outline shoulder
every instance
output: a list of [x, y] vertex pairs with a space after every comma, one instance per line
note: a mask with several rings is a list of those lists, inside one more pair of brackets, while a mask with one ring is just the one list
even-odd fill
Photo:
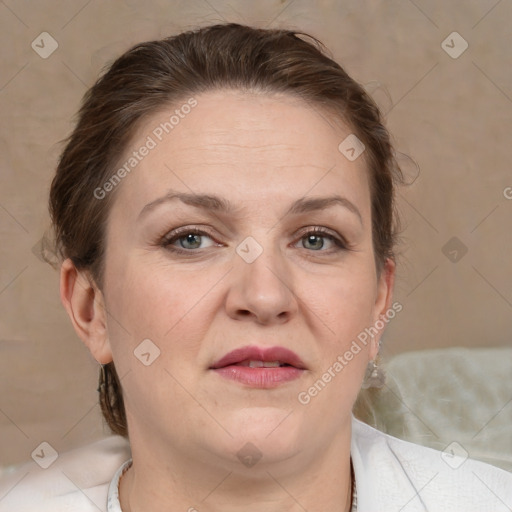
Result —
[[510, 510], [512, 506], [512, 474], [490, 465], [457, 454], [457, 445], [454, 444], [455, 449], [442, 452], [395, 438], [379, 431], [353, 418], [352, 454], [358, 490], [358, 500], [362, 503], [367, 496], [374, 496], [363, 510], [378, 507], [382, 510], [401, 510], [405, 512], [426, 510], [433, 512], [444, 510], [457, 511], [473, 510], [494, 512]]
[[115, 435], [105, 439], [71, 451], [59, 454], [54, 462], [44, 470], [34, 462], [24, 464], [0, 480], [0, 512], [56, 512], [67, 511], [82, 512], [106, 510], [108, 487], [118, 468], [131, 457], [128, 442], [123, 438]]

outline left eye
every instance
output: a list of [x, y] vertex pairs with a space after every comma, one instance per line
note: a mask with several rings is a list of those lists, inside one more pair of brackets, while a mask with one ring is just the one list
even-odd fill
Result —
[[314, 230], [306, 233], [300, 238], [299, 242], [302, 242], [302, 247], [306, 249], [310, 249], [314, 251], [326, 250], [334, 248], [345, 248], [345, 245], [338, 239], [334, 236], [322, 230]]

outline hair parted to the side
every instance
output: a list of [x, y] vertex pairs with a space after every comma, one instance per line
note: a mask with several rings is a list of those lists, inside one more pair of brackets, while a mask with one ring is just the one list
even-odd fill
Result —
[[[102, 288], [104, 267], [105, 229], [109, 212], [116, 195], [115, 190], [99, 200], [93, 192], [110, 179], [135, 132], [143, 120], [155, 113], [203, 92], [222, 89], [250, 90], [271, 94], [280, 93], [292, 95], [344, 122], [365, 145], [364, 158], [368, 168], [372, 206], [372, 234], [376, 265], [379, 273], [387, 257], [393, 259], [398, 226], [394, 203], [394, 186], [403, 180], [394, 156], [388, 132], [383, 125], [379, 109], [363, 88], [329, 57], [321, 42], [306, 33], [279, 29], [260, 29], [231, 23], [210, 26], [160, 40], [138, 44], [119, 57], [85, 94], [76, 125], [61, 156], [50, 190], [50, 207], [58, 253], [61, 258], [70, 258], [78, 269], [88, 270], [98, 286]], [[99, 391], [102, 412], [112, 432], [128, 437], [121, 384], [113, 363], [103, 367]]]

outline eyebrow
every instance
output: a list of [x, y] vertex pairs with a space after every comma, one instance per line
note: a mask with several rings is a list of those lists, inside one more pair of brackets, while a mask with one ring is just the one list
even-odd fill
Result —
[[[214, 195], [178, 192], [171, 190], [165, 195], [145, 205], [139, 214], [139, 219], [162, 204], [178, 200], [190, 206], [205, 210], [210, 210], [221, 213], [235, 213], [241, 210], [241, 207], [235, 208], [231, 202], [223, 198]], [[285, 215], [294, 215], [321, 210], [337, 205], [344, 207], [357, 216], [361, 224], [363, 225], [362, 216], [359, 210], [351, 201], [344, 197], [337, 195], [332, 195], [325, 197], [304, 197], [294, 201], [288, 210]]]

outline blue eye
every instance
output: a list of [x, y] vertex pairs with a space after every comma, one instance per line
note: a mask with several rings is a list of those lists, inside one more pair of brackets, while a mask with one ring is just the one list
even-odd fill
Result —
[[[312, 250], [318, 252], [326, 252], [333, 249], [345, 249], [347, 248], [345, 243], [323, 228], [314, 228], [303, 235], [300, 240], [303, 248]], [[328, 248], [324, 248], [327, 244]]]
[[206, 238], [213, 242], [210, 236], [204, 231], [193, 229], [187, 229], [175, 232], [170, 236], [166, 236], [162, 242], [162, 245], [166, 248], [170, 250], [187, 252], [212, 246], [214, 244], [202, 245]]
[[[320, 236], [316, 234], [310, 234], [302, 238], [304, 248], [308, 248], [316, 250], [321, 249], [323, 248], [324, 244], [324, 236]], [[306, 245], [310, 245], [310, 247], [306, 247]]]
[[195, 249], [200, 247], [202, 241], [201, 239], [201, 235], [196, 233], [190, 233], [190, 234], [180, 237], [177, 239], [182, 247], [186, 249]]
[[[169, 251], [184, 255], [201, 254], [203, 249], [223, 245], [214, 241], [213, 236], [201, 229], [190, 227], [184, 227], [170, 232], [161, 239], [160, 245]], [[316, 252], [329, 254], [342, 250], [347, 250], [347, 244], [343, 238], [337, 236], [325, 228], [320, 227], [316, 227], [303, 233], [293, 247], [307, 249], [310, 252]]]

